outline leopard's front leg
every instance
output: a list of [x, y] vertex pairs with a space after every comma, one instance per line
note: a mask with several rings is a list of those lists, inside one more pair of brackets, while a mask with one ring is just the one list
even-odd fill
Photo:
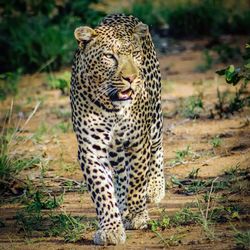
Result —
[[150, 160], [148, 180], [147, 197], [148, 202], [158, 203], [164, 198], [165, 194], [165, 182], [164, 173], [163, 150], [163, 136], [162, 132], [163, 126], [163, 118], [161, 108], [160, 97], [160, 93], [158, 93], [157, 101], [152, 108], [154, 114], [151, 126], [151, 138], [152, 144], [151, 149]]
[[85, 180], [92, 199], [95, 205], [97, 215], [99, 223], [99, 230], [95, 234], [94, 239], [94, 243], [100, 245], [106, 245], [111, 244], [115, 245], [124, 243], [126, 239], [125, 229], [124, 228], [117, 204], [114, 192], [114, 188], [112, 180], [112, 174], [107, 164], [96, 156], [101, 154], [95, 151], [102, 150], [101, 146], [94, 145], [91, 149], [89, 147], [79, 146], [79, 150], [78, 155], [79, 159], [84, 175]]
[[147, 195], [148, 173], [149, 169], [150, 153], [150, 141], [146, 135], [144, 138], [141, 138], [140, 143], [135, 143], [138, 145], [135, 147], [130, 147], [127, 149], [125, 154], [129, 162], [127, 174], [128, 183], [127, 192], [127, 212], [123, 219], [124, 225], [126, 229], [142, 229], [147, 227], [147, 222], [149, 219], [146, 202]]

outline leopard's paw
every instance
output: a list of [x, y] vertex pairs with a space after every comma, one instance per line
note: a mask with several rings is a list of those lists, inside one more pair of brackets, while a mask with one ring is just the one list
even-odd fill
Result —
[[93, 239], [95, 245], [115, 245], [124, 244], [126, 240], [126, 234], [123, 225], [121, 225], [116, 229], [108, 229], [110, 230], [104, 229], [100, 229], [97, 231], [96, 232]]
[[130, 214], [123, 219], [123, 223], [125, 228], [128, 229], [142, 229], [147, 228], [147, 222], [148, 222], [150, 218], [149, 217], [148, 212], [149, 211], [145, 210], [139, 213], [134, 214]]

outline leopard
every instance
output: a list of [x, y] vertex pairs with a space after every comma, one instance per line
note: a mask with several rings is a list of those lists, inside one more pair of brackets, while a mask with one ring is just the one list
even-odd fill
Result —
[[148, 203], [158, 204], [165, 197], [165, 183], [163, 161], [163, 118], [161, 104], [161, 78], [159, 62], [156, 56], [156, 52], [148, 26], [132, 15], [118, 14], [107, 15], [94, 29], [86, 25], [75, 28], [74, 35], [78, 45], [73, 59], [71, 75], [70, 100], [71, 105], [73, 129], [78, 143], [78, 159], [87, 188], [95, 207], [98, 224], [98, 228], [93, 237], [94, 245], [115, 245], [124, 244], [126, 240], [126, 230], [146, 229], [149, 220]]

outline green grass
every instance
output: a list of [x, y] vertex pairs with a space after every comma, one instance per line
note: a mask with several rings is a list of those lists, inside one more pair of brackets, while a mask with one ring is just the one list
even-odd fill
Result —
[[1, 101], [5, 100], [8, 95], [16, 95], [18, 91], [18, 83], [20, 79], [21, 74], [21, 70], [19, 68], [19, 70], [11, 72], [8, 72], [0, 74], [0, 101]]
[[231, 99], [226, 103], [226, 96], [221, 94], [219, 90], [217, 92], [218, 102], [215, 106], [215, 108], [218, 112], [221, 119], [225, 115], [229, 114], [233, 115], [236, 112], [242, 111], [244, 107], [250, 107], [250, 97], [247, 91], [247, 87], [250, 80], [250, 45], [246, 44], [244, 53], [243, 58], [243, 63], [239, 66], [230, 65], [226, 68], [216, 71], [217, 74], [224, 77], [227, 84], [235, 86], [235, 91]]
[[[248, 171], [240, 169], [238, 164], [228, 170], [213, 183], [213, 180], [212, 178], [203, 179], [197, 178], [199, 177], [195, 175], [199, 173], [195, 169], [189, 173], [188, 178], [180, 179], [175, 176], [171, 176], [171, 186], [178, 188], [178, 192], [183, 194], [190, 195], [205, 193], [210, 189], [212, 184], [213, 184], [213, 188], [214, 192], [224, 191], [230, 193], [247, 193], [248, 186], [247, 181]], [[192, 178], [190, 178], [190, 174]]]
[[236, 230], [234, 237], [236, 245], [236, 246], [241, 248], [242, 249], [250, 249], [250, 230], [244, 231], [242, 231]]
[[191, 172], [188, 174], [188, 178], [193, 179], [197, 179], [198, 177], [198, 173], [199, 175], [200, 168], [195, 169], [193, 168]]
[[21, 210], [17, 212], [16, 217], [16, 223], [20, 230], [24, 231], [25, 235], [31, 236], [36, 230], [42, 230], [46, 228], [43, 224], [43, 223], [45, 219], [44, 215], [42, 214], [42, 210], [45, 209], [52, 210], [52, 209], [60, 207], [63, 201], [63, 193], [61, 196], [57, 197], [47, 192], [48, 193], [43, 193], [40, 191], [35, 191], [34, 193], [30, 193], [29, 191], [28, 195], [25, 200], [26, 202], [26, 206]]
[[[2, 134], [1, 136], [0, 134], [0, 141], [1, 145], [0, 150], [0, 181], [1, 193], [6, 191], [10, 189], [11, 188], [11, 184], [14, 180], [18, 180], [18, 177], [20, 173], [24, 170], [30, 169], [39, 164], [42, 163], [42, 157], [38, 155], [36, 156], [28, 156], [15, 154], [15, 155], [11, 153], [10, 141], [8, 141], [7, 137], [11, 135]], [[11, 191], [14, 192], [14, 190]]]
[[52, 209], [60, 207], [60, 206], [63, 202], [64, 198], [64, 194], [59, 195], [61, 196], [56, 197], [55, 195], [48, 193], [43, 193], [39, 191], [36, 191], [30, 198], [31, 200], [26, 207], [27, 212], [28, 211], [32, 211], [39, 212], [43, 209]]
[[152, 220], [148, 222], [150, 230], [155, 231], [159, 230], [159, 229], [163, 230], [170, 227], [170, 217], [167, 215], [165, 210], [162, 210], [160, 218], [157, 220]]
[[235, 87], [235, 92], [231, 92], [227, 91], [221, 92], [218, 88], [217, 91], [217, 101], [214, 106], [217, 113], [220, 118], [228, 117], [231, 115], [235, 114], [235, 113], [243, 111], [244, 109], [245, 108], [250, 106], [250, 98], [247, 94], [247, 85], [248, 79], [247, 81], [239, 86], [239, 88]]
[[217, 135], [218, 136], [214, 136], [210, 141], [210, 145], [214, 148], [217, 148], [221, 146], [222, 142], [222, 139]]
[[75, 172], [75, 170], [79, 168], [78, 164], [69, 163], [71, 164], [67, 163], [69, 164], [62, 162], [62, 166], [61, 166], [63, 170], [63, 171], [71, 173]]
[[185, 163], [187, 159], [193, 158], [191, 159], [198, 157], [198, 155], [193, 152], [190, 147], [191, 146], [187, 146], [185, 149], [181, 150], [179, 150], [175, 151], [175, 158], [169, 162], [171, 166], [178, 165]]
[[27, 138], [22, 136], [22, 132], [33, 116], [39, 107], [39, 102], [34, 109], [29, 115], [27, 119], [22, 124], [20, 121], [14, 126], [16, 127], [11, 127], [12, 122], [13, 108], [14, 110], [13, 103], [12, 104], [9, 111], [6, 115], [6, 118], [1, 127], [2, 130], [0, 134], [0, 181], [1, 193], [7, 191], [18, 192], [18, 190], [12, 189], [12, 183], [16, 181], [21, 182], [25, 186], [25, 181], [19, 179], [19, 174], [24, 170], [30, 169], [38, 165], [43, 164], [43, 158], [40, 154], [33, 155], [20, 151], [16, 151], [16, 146], [24, 143]]
[[61, 122], [56, 125], [56, 129], [57, 129], [63, 133], [67, 133], [74, 130], [72, 128], [72, 123], [68, 121], [69, 122]]
[[82, 239], [82, 238], [85, 232], [89, 230], [93, 230], [97, 228], [97, 223], [94, 221], [87, 221], [85, 217], [81, 216], [73, 216], [69, 214], [65, 213], [62, 213], [58, 214], [49, 216], [52, 223], [51, 227], [49, 230], [48, 234], [51, 236], [58, 236], [63, 237], [65, 242], [76, 242]]
[[166, 247], [177, 246], [181, 244], [181, 240], [183, 237], [183, 235], [179, 234], [172, 235], [169, 237], [163, 237], [162, 234], [157, 231], [153, 231], [156, 236], [160, 239], [159, 244], [163, 244], [165, 248]]
[[67, 71], [65, 71], [65, 72], [57, 76], [50, 74], [47, 78], [46, 82], [49, 88], [52, 89], [56, 89], [60, 90], [63, 95], [68, 95], [69, 93], [70, 87], [70, 83], [71, 73]]
[[40, 157], [36, 156], [38, 157], [32, 156], [34, 157], [27, 158], [24, 156], [9, 156], [4, 152], [3, 151], [0, 157], [0, 178], [3, 182], [8, 181], [9, 181], [14, 178], [22, 171], [26, 169], [32, 168], [35, 165], [40, 163], [41, 161]]
[[[212, 238], [213, 238], [211, 223], [211, 222], [207, 217], [206, 218], [202, 209], [194, 211], [189, 207], [188, 206], [173, 214], [175, 215], [168, 216], [165, 210], [163, 210], [159, 219], [155, 220], [151, 220], [149, 223], [149, 229], [153, 232], [160, 238], [161, 242], [162, 243], [168, 245], [178, 245], [183, 235], [179, 234], [178, 238], [177, 235], [169, 237], [170, 238], [164, 238], [160, 232], [158, 231], [168, 230], [166, 229], [173, 228], [177, 228], [185, 226], [196, 225], [200, 225], [203, 229], [207, 237]], [[201, 206], [197, 201], [196, 205], [197, 207], [201, 207]]]
[[189, 207], [185, 207], [171, 216], [167, 215], [166, 211], [164, 210], [162, 210], [161, 214], [159, 219], [149, 221], [149, 229], [153, 231], [162, 230], [163, 230], [174, 227], [184, 226], [194, 224], [197, 222], [198, 218], [198, 216], [196, 212], [192, 211]]
[[46, 1], [25, 1], [21, 4], [11, 1], [5, 1], [2, 5], [2, 20], [0, 30], [0, 47], [2, 52], [2, 56], [0, 60], [1, 67], [0, 72], [14, 71], [21, 67], [25, 73], [30, 72], [46, 70], [54, 70], [71, 63], [74, 51], [77, 46], [73, 36], [74, 29], [82, 24], [89, 25], [96, 25], [105, 14], [92, 8], [92, 2], [98, 2], [98, 0], [92, 1], [85, 0], [67, 1], [61, 4], [57, 4], [54, 0]]
[[185, 99], [180, 108], [180, 114], [184, 117], [192, 119], [196, 119], [200, 117], [200, 115], [203, 111], [203, 102], [201, 96], [192, 96]]
[[220, 223], [224, 223], [230, 221], [230, 222], [234, 220], [240, 220], [240, 213], [244, 212], [243, 211], [243, 210], [239, 205], [235, 204], [230, 204], [227, 203], [219, 205], [213, 209], [210, 213], [210, 218], [215, 222]]
[[49, 237], [54, 236], [63, 238], [65, 242], [75, 242], [81, 240], [84, 234], [88, 230], [93, 230], [97, 228], [97, 222], [94, 220], [88, 220], [83, 216], [73, 216], [69, 214], [68, 215], [65, 211], [59, 212], [54, 209], [59, 209], [63, 202], [64, 193], [56, 197], [56, 196], [47, 192], [36, 191], [35, 193], [30, 195], [26, 205], [23, 209], [17, 212], [16, 217], [16, 222], [19, 230], [23, 231], [26, 237], [39, 236]]
[[219, 223], [241, 221], [241, 217], [244, 213], [244, 209], [236, 203], [234, 204], [228, 201], [228, 195], [224, 197], [227, 197], [227, 202], [219, 200], [217, 192], [220, 191], [216, 187], [216, 183], [220, 181], [218, 177], [217, 178], [209, 180], [209, 187], [207, 184], [204, 196], [197, 196], [196, 201], [188, 205], [179, 211], [172, 215], [168, 215], [165, 210], [162, 211], [160, 217], [156, 220], [151, 220], [149, 223], [149, 229], [153, 232], [162, 240], [165, 239], [159, 231], [166, 230], [172, 228], [177, 228], [185, 226], [197, 225], [201, 227], [206, 238], [213, 240], [217, 239], [217, 235], [215, 229], [216, 223]]

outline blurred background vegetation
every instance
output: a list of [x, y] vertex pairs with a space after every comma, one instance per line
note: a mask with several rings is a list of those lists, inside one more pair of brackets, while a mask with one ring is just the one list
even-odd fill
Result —
[[[178, 39], [189, 38], [212, 37], [215, 39], [224, 34], [236, 34], [249, 35], [250, 31], [250, 2], [243, 0], [206, 0], [194, 1], [186, 0], [171, 1], [159, 0], [155, 1], [145, 0], [136, 0], [123, 2], [111, 0], [48, 0], [44, 1], [40, 0], [9, 0], [0, 2], [0, 47], [1, 51], [0, 62], [0, 99], [4, 99], [8, 93], [15, 94], [17, 90], [16, 83], [19, 78], [20, 74], [57, 70], [63, 67], [70, 65], [76, 45], [73, 36], [73, 32], [76, 27], [80, 25], [85, 25], [96, 26], [103, 17], [107, 14], [117, 12], [123, 12], [134, 15], [149, 25], [152, 31], [160, 34], [164, 34], [170, 37]], [[229, 53], [234, 53], [229, 47]], [[224, 54], [225, 50], [217, 52]]]

